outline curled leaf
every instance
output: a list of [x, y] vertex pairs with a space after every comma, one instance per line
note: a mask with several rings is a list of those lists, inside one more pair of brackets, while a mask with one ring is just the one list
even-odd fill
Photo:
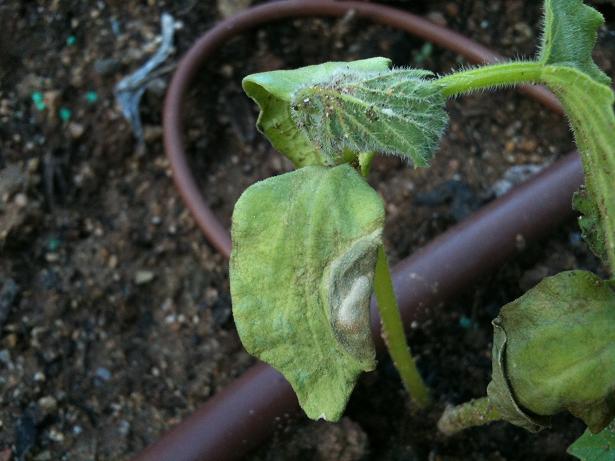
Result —
[[584, 271], [569, 271], [545, 279], [518, 299], [503, 307], [499, 317], [494, 321], [493, 376], [488, 388], [488, 397], [507, 421], [533, 431], [547, 425], [549, 416], [567, 410], [584, 421], [593, 433], [600, 431], [615, 417], [615, 309], [615, 293], [610, 285], [591, 273]]
[[292, 70], [280, 70], [253, 74], [243, 78], [242, 85], [245, 92], [258, 104], [260, 111], [257, 123], [257, 127], [268, 139], [276, 150], [290, 159], [297, 168], [310, 165], [318, 165], [331, 164], [330, 159], [323, 154], [308, 138], [303, 130], [296, 126], [291, 116], [291, 100], [296, 92], [314, 82], [319, 82], [340, 71], [369, 72], [375, 72], [387, 70], [392, 62], [388, 59], [379, 57], [351, 62], [330, 62], [322, 64], [308, 66]]
[[546, 0], [544, 4], [545, 22], [538, 60], [547, 65], [554, 65], [572, 67], [584, 73], [597, 82], [606, 85], [610, 85], [610, 78], [593, 62], [592, 51], [596, 42], [598, 28], [604, 24], [604, 18], [596, 9], [584, 4], [582, 0]]
[[278, 369], [292, 385], [306, 414], [313, 419], [322, 418], [333, 421], [340, 418], [359, 373], [375, 369], [375, 351], [371, 336], [369, 317], [369, 305], [378, 247], [380, 243], [385, 212], [380, 197], [351, 166], [346, 164], [331, 168], [310, 166], [254, 184], [240, 197], [233, 214], [232, 236], [233, 244], [230, 266], [230, 276], [234, 319], [243, 344], [249, 352]]

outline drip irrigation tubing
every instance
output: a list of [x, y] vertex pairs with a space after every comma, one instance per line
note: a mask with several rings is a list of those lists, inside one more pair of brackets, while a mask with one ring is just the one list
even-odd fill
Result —
[[[578, 154], [573, 152], [452, 228], [394, 267], [393, 280], [403, 320], [406, 325], [427, 320], [433, 310], [521, 251], [529, 243], [546, 236], [572, 215], [571, 196], [583, 182], [583, 170]], [[270, 3], [251, 8], [218, 24], [198, 40], [182, 59], [175, 73], [166, 96], [163, 116], [165, 148], [171, 164], [177, 188], [209, 242], [227, 258], [230, 254], [231, 244], [229, 234], [208, 207], [191, 172], [184, 148], [182, 120], [184, 97], [205, 61], [231, 38], [255, 27], [281, 19], [311, 16], [342, 16], [352, 9], [359, 16], [402, 30], [460, 54], [472, 63], [494, 62], [502, 59], [499, 55], [461, 35], [412, 14], [382, 5], [352, 1], [342, 2], [327, 0], [300, 1], [290, 0]], [[258, 362], [239, 378], [207, 401], [202, 407], [135, 457], [132, 461], [170, 461], [233, 460], [240, 459], [266, 439], [284, 417], [297, 411], [298, 403], [291, 387], [282, 376], [268, 365]], [[555, 97], [542, 87], [528, 86], [520, 89], [560, 115], [562, 109]], [[383, 350], [378, 312], [372, 301], [372, 330], [378, 349]]]

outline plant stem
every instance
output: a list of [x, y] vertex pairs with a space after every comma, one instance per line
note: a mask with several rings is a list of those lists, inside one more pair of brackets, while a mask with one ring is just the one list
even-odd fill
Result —
[[556, 94], [563, 105], [575, 133], [575, 140], [580, 150], [585, 172], [585, 183], [596, 214], [585, 219], [596, 220], [595, 226], [599, 229], [600, 236], [590, 238], [598, 240], [604, 248], [605, 258], [610, 270], [611, 276], [615, 275], [615, 192], [612, 186], [615, 167], [615, 151], [613, 147], [615, 140], [615, 120], [612, 107], [612, 92], [604, 91], [601, 86], [586, 75], [581, 78], [565, 66], [555, 66], [536, 61], [518, 61], [509, 63], [495, 64], [457, 72], [442, 77], [437, 80], [445, 96], [449, 97], [478, 90], [517, 84], [538, 83], [546, 84]]
[[488, 397], [475, 399], [460, 405], [447, 407], [438, 422], [438, 429], [446, 435], [451, 435], [462, 430], [470, 427], [483, 425], [501, 419], [501, 415], [497, 409], [493, 406]]
[[394, 291], [393, 285], [384, 247], [379, 246], [374, 283], [374, 289], [382, 323], [382, 335], [391, 357], [401, 377], [404, 386], [418, 407], [423, 408], [430, 402], [429, 391], [419, 373], [406, 340], [401, 317]]
[[359, 163], [362, 176], [367, 178], [371, 169], [372, 162], [375, 156], [374, 150], [369, 152], [362, 152], [358, 154]]
[[536, 83], [540, 81], [544, 64], [538, 62], [526, 61], [518, 61], [514, 62], [489, 65], [482, 67], [457, 72], [441, 77], [437, 81], [443, 88], [444, 95], [448, 97], [483, 89], [492, 88], [516, 84]]

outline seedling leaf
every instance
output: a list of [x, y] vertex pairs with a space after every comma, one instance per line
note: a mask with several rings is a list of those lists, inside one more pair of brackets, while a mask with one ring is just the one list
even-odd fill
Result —
[[568, 271], [545, 279], [518, 299], [503, 307], [501, 313], [494, 321], [493, 378], [487, 389], [489, 398], [507, 421], [534, 431], [548, 424], [549, 416], [565, 410], [582, 419], [594, 433], [601, 430], [615, 417], [615, 392], [613, 388], [615, 381], [615, 328], [615, 292], [609, 284], [590, 272], [582, 271]]
[[257, 183], [247, 189], [237, 202], [233, 216], [232, 233], [233, 246], [230, 265], [230, 277], [234, 319], [243, 344], [249, 352], [279, 370], [292, 385], [306, 414], [313, 419], [321, 418], [332, 421], [339, 420], [359, 373], [375, 369], [375, 352], [370, 330], [369, 305], [378, 246], [381, 242], [384, 213], [383, 203], [378, 195], [351, 166], [345, 164], [332, 168], [311, 166]]
[[303, 130], [307, 137], [324, 155], [331, 162], [335, 162], [341, 151], [346, 148], [356, 152], [372, 151], [399, 156], [413, 162], [415, 166], [427, 166], [445, 128], [448, 118], [444, 108], [445, 98], [439, 86], [424, 77], [433, 75], [429, 71], [414, 69], [397, 69], [380, 72], [357, 72], [341, 68], [323, 80], [307, 85], [292, 96], [291, 114], [297, 126]]
[[593, 434], [588, 430], [568, 448], [568, 453], [583, 461], [613, 461], [615, 458], [615, 428], [613, 422], [606, 428], [597, 434]]
[[322, 64], [308, 66], [292, 70], [280, 70], [254, 74], [244, 77], [242, 84], [244, 90], [259, 106], [260, 112], [257, 124], [258, 129], [266, 136], [276, 150], [290, 159], [297, 168], [310, 165], [332, 164], [323, 154], [307, 137], [304, 131], [295, 125], [291, 116], [291, 100], [294, 94], [307, 85], [324, 80], [330, 75], [342, 71], [377, 72], [389, 69], [391, 60], [379, 57], [351, 62], [330, 62]]

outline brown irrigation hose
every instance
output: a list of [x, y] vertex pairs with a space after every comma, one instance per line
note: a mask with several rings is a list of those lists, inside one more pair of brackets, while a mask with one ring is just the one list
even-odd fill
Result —
[[[544, 237], [571, 215], [570, 198], [584, 178], [578, 155], [570, 154], [515, 190], [485, 207], [394, 268], [394, 284], [405, 324], [427, 318], [429, 310], [465, 288], [515, 254], [525, 243]], [[355, 2], [336, 3], [329, 0], [316, 0], [311, 2], [283, 1], [252, 8], [219, 24], [196, 43], [181, 61], [167, 94], [164, 112], [165, 145], [179, 190], [198, 223], [211, 243], [227, 257], [230, 252], [230, 240], [228, 234], [207, 206], [189, 169], [183, 145], [181, 116], [184, 96], [204, 61], [230, 38], [246, 30], [267, 22], [292, 16], [340, 16], [352, 8], [357, 14], [396, 27], [457, 52], [472, 62], [494, 61], [498, 58], [496, 54], [460, 35], [410, 14], [380, 5]], [[297, 411], [297, 401], [289, 385], [280, 374], [265, 364], [259, 363], [213, 398], [192, 415], [138, 455], [133, 461], [186, 461], [239, 459], [265, 439], [274, 429], [276, 421], [285, 414]], [[552, 109], [561, 113], [561, 108], [551, 94], [539, 87], [528, 87], [524, 90]], [[372, 304], [372, 328], [376, 338], [380, 338], [378, 316]]]
[[[183, 120], [184, 96], [204, 63], [209, 57], [229, 40], [245, 31], [269, 22], [290, 17], [317, 16], [342, 16], [350, 10], [354, 10], [357, 16], [362, 17], [397, 28], [458, 53], [472, 63], [496, 62], [501, 56], [463, 36], [446, 28], [434, 24], [415, 15], [382, 5], [357, 2], [335, 2], [328, 0], [312, 0], [310, 1], [279, 1], [248, 9], [218, 24], [198, 40], [182, 59], [176, 71], [166, 96], [163, 116], [165, 149], [170, 160], [175, 181], [180, 193], [209, 242], [219, 251], [226, 256], [230, 255], [231, 242], [228, 232], [219, 222], [205, 202], [190, 169], [185, 153], [182, 126]], [[555, 97], [543, 87], [523, 87], [524, 92], [529, 94], [552, 110], [562, 114], [561, 106]]]

